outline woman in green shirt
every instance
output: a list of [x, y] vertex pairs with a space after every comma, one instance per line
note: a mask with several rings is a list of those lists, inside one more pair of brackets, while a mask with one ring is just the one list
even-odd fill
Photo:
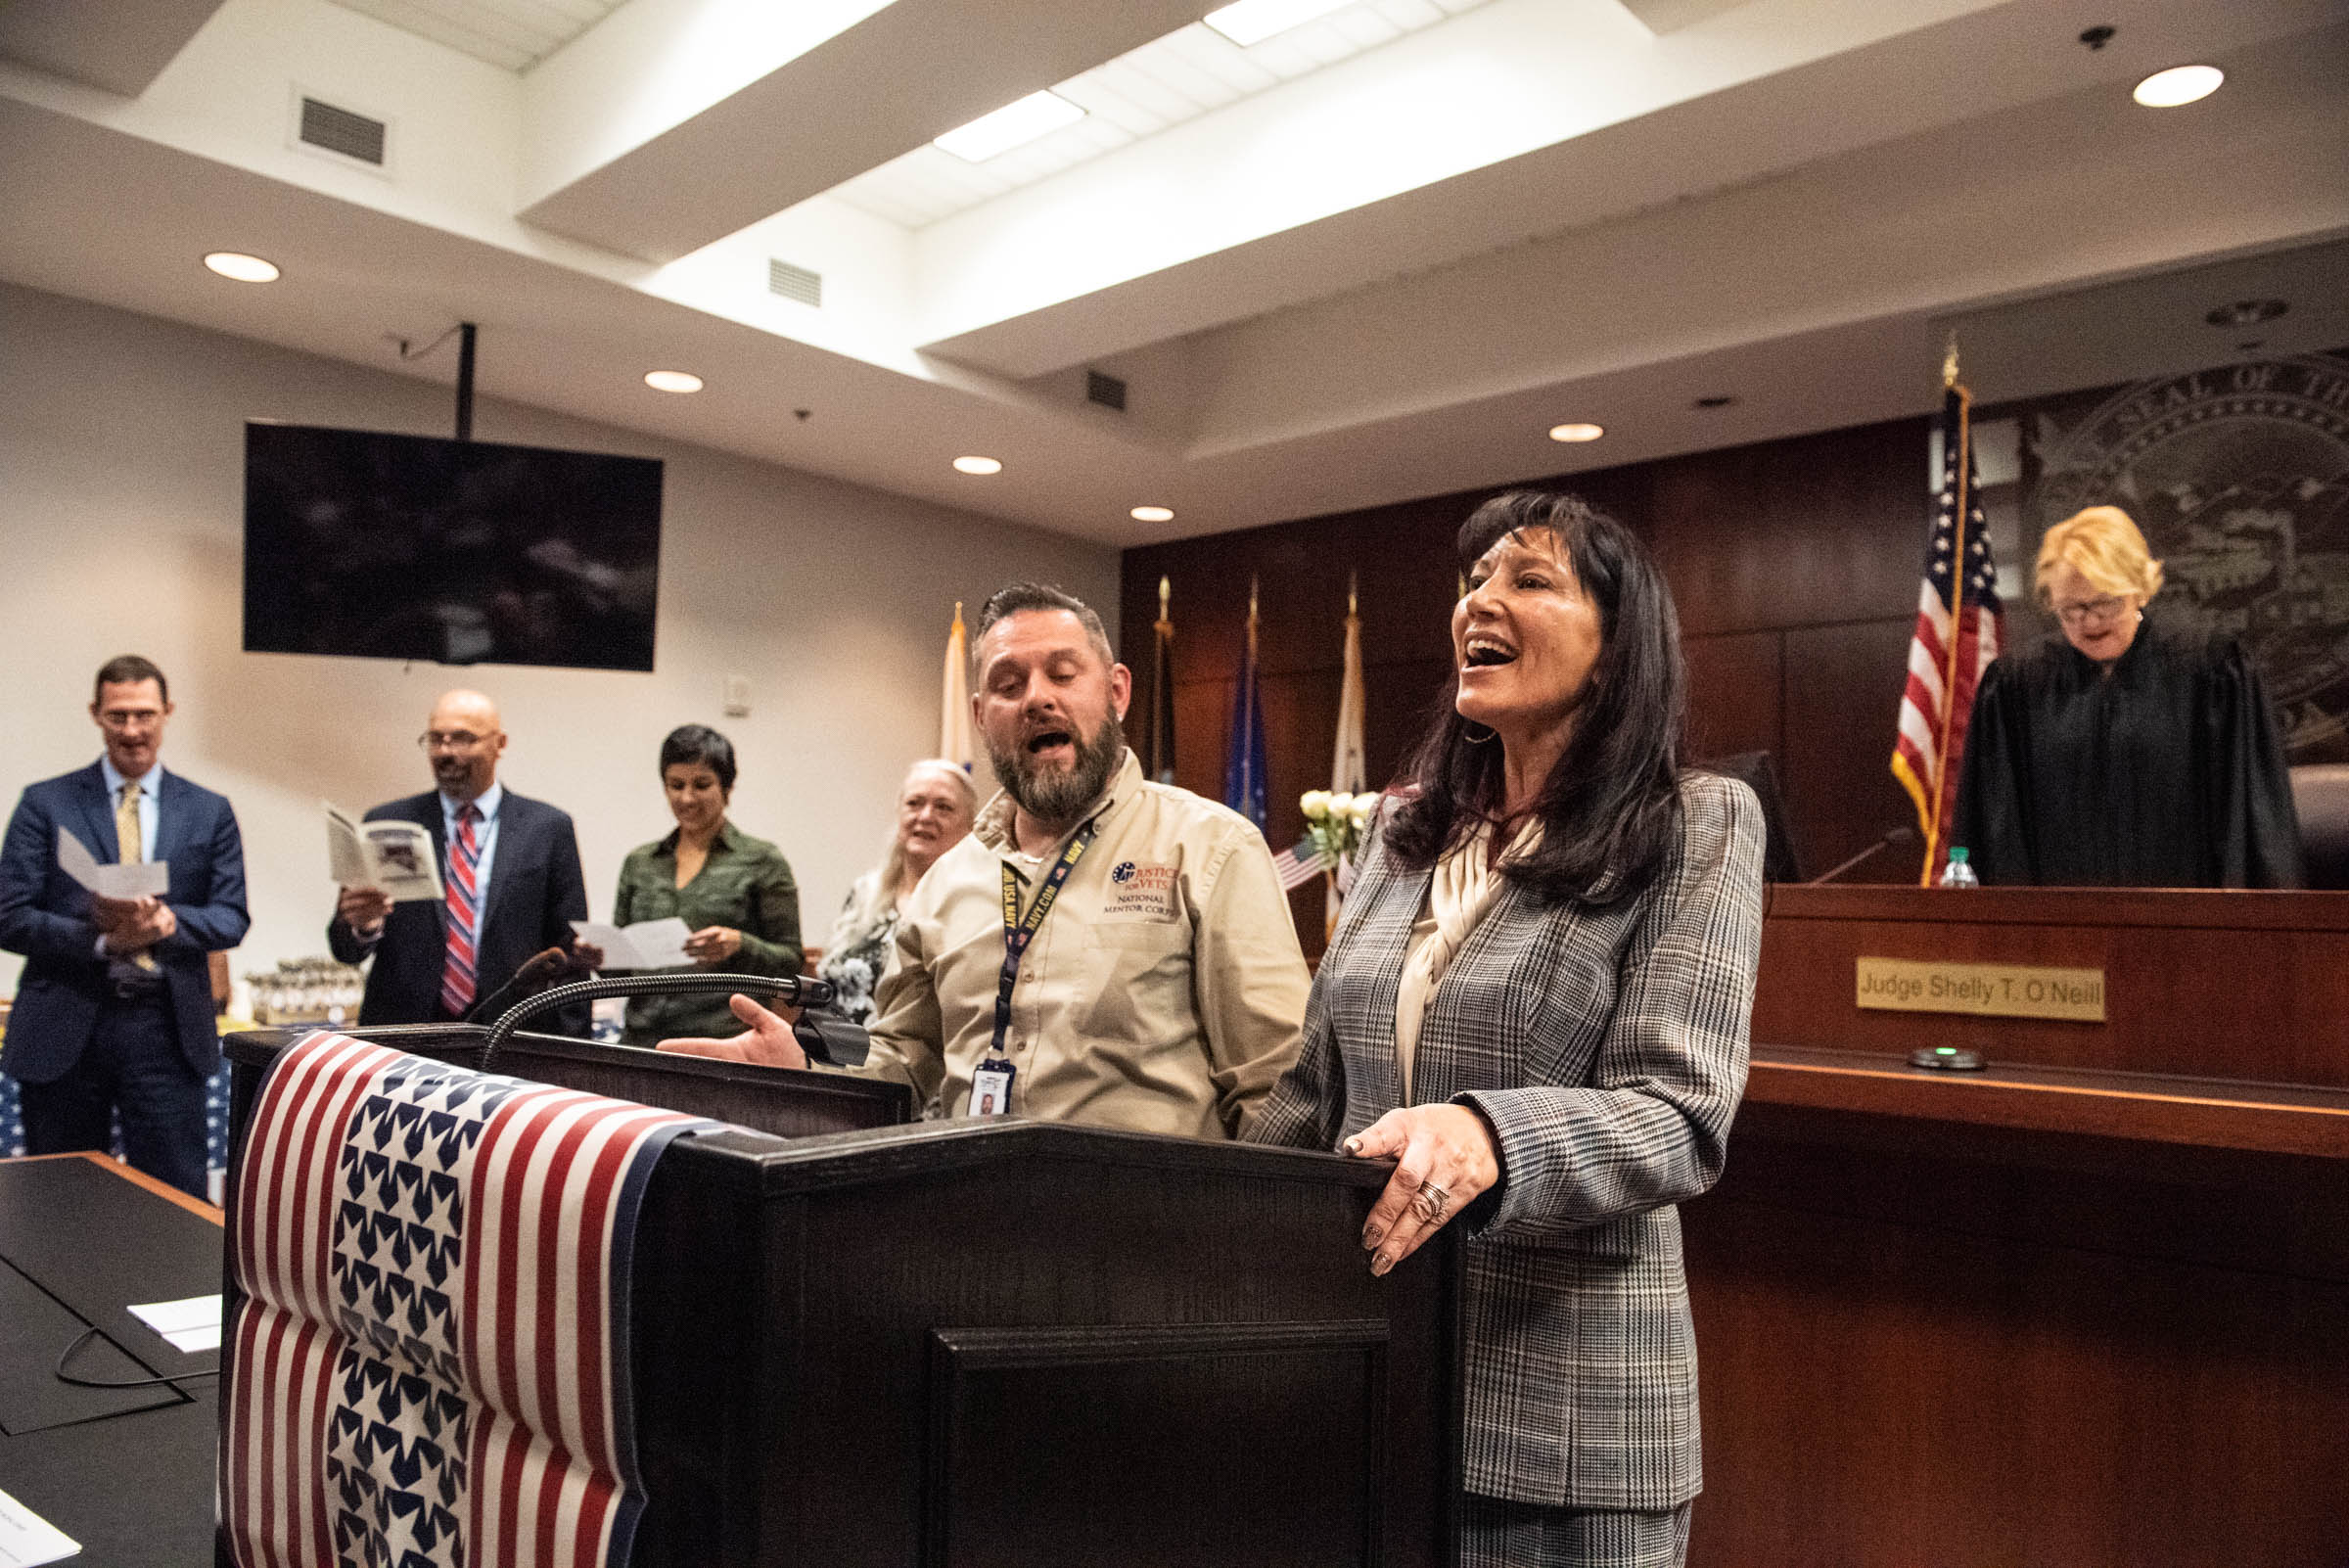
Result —
[[[775, 845], [744, 834], [725, 817], [737, 768], [731, 742], [714, 730], [699, 724], [679, 727], [665, 738], [660, 755], [660, 772], [676, 829], [660, 841], [636, 848], [623, 860], [615, 902], [614, 925], [677, 917], [692, 931], [684, 948], [696, 967], [756, 975], [800, 974], [803, 960], [798, 890], [790, 867]], [[629, 998], [623, 1041], [649, 1047], [669, 1037], [732, 1033], [739, 1027], [722, 993]]]

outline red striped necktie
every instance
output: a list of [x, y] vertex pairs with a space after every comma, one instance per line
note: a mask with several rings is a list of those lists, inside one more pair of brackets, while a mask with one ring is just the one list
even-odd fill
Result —
[[459, 810], [456, 838], [449, 854], [445, 903], [446, 951], [440, 998], [443, 1009], [451, 1018], [462, 1018], [471, 1006], [477, 992], [477, 945], [480, 895], [479, 876], [480, 847], [475, 825], [481, 818], [481, 811], [470, 802]]

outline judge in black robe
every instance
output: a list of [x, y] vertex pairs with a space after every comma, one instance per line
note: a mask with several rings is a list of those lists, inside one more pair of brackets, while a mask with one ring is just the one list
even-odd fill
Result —
[[[1995, 662], [1980, 682], [1967, 734], [1956, 834], [1984, 884], [2288, 888], [2303, 883], [2298, 831], [2282, 751], [2260, 678], [2234, 640], [2158, 625], [2142, 607], [2151, 593], [2098, 593], [2115, 581], [2106, 562], [2088, 560], [2101, 584], [2062, 559], [2066, 524], [2051, 530], [2039, 561], [2042, 597], [2059, 614], [2064, 634]], [[2151, 589], [2159, 587], [2159, 564], [2145, 559], [2135, 528], [2114, 508], [2096, 508], [2121, 521]]]

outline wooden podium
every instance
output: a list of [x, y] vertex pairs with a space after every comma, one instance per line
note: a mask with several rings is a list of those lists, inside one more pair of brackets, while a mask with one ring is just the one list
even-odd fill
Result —
[[[2349, 1429], [2349, 897], [2312, 893], [1774, 887], [1768, 905], [1749, 1086], [1722, 1183], [1683, 1213], [1705, 1380], [1706, 1491], [1695, 1511], [1691, 1564], [2131, 1564], [2338, 1565], [2349, 1537], [2349, 1486], [2331, 1435]], [[2102, 1021], [1862, 1007], [1862, 965], [1944, 974], [1953, 999], [2054, 970], [2095, 974]], [[1981, 1051], [1987, 1071], [1952, 1074], [1911, 1067], [1910, 1052], [1943, 1045]]]
[[[1431, 1565], [1450, 1562], [1450, 1509], [1457, 1485], [1456, 1256], [1448, 1233], [1385, 1279], [1372, 1279], [1356, 1236], [1388, 1168], [1339, 1157], [1020, 1122], [906, 1124], [903, 1092], [833, 1075], [747, 1069], [521, 1035], [499, 1055], [499, 1071], [741, 1123], [673, 1144], [654, 1172], [636, 1233], [630, 1312], [637, 1450], [650, 1499], [631, 1561], [640, 1565]], [[361, 1038], [452, 1061], [478, 1050], [479, 1029], [361, 1031]], [[292, 1036], [235, 1038], [237, 1152], [262, 1067]]]

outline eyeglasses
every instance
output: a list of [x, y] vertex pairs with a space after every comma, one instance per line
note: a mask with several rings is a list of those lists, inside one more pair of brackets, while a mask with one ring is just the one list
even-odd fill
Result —
[[2092, 620], [2100, 622], [2112, 619], [2126, 606], [2126, 598], [2114, 595], [2103, 595], [2088, 601], [2053, 605], [2054, 614], [2063, 624], [2071, 625]]
[[465, 731], [429, 731], [416, 737], [418, 746], [428, 752], [438, 750], [469, 751], [484, 743], [489, 738]]

